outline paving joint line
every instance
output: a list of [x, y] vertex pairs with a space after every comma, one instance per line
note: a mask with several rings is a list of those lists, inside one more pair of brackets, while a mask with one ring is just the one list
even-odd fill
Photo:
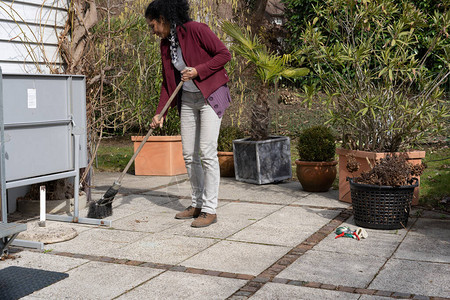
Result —
[[319, 289], [339, 291], [356, 294], [364, 295], [368, 295], [389, 297], [397, 299], [415, 299], [444, 300], [449, 300], [450, 298], [431, 296], [400, 292], [383, 290], [363, 288], [339, 285], [327, 284], [316, 282], [307, 281], [293, 280], [282, 278], [275, 278], [269, 282], [289, 285], [300, 286]]
[[[133, 191], [132, 187], [131, 189], [130, 187], [131, 192], [127, 193], [120, 193], [119, 191], [118, 195], [126, 196], [133, 195], [141, 195], [150, 191], [155, 191], [159, 189], [165, 188], [179, 184], [189, 180], [190, 179], [186, 178], [179, 181], [173, 182], [167, 184], [163, 184], [155, 187], [151, 187], [144, 191], [139, 192], [137, 191]], [[102, 194], [106, 192], [106, 190], [104, 191], [99, 190], [96, 193]], [[167, 195], [167, 193], [163, 194], [160, 195]], [[176, 196], [175, 196], [173, 197], [178, 197]]]
[[255, 294], [259, 290], [268, 282], [273, 280], [279, 274], [305, 253], [310, 250], [322, 240], [331, 233], [341, 224], [352, 215], [352, 210], [348, 208], [339, 213], [338, 215], [307, 238], [301, 243], [292, 249], [268, 268], [255, 277], [255, 278], [239, 289], [229, 297], [226, 299], [236, 299], [244, 297], [248, 298]]
[[333, 290], [363, 295], [383, 296], [398, 299], [413, 299], [446, 300], [450, 300], [450, 298], [429, 296], [421, 295], [399, 292], [346, 286], [304, 281], [286, 279], [282, 278], [274, 278], [299, 258], [305, 253], [310, 250], [322, 240], [330, 234], [353, 214], [351, 207], [344, 210], [337, 216], [290, 251], [271, 266], [252, 279], [245, 285], [239, 289], [229, 297], [227, 299], [231, 300], [246, 299], [250, 298], [268, 282], [322, 289], [323, 290]]
[[[415, 294], [400, 292], [365, 288], [328, 284], [318, 282], [295, 280], [280, 278], [268, 278], [261, 275], [267, 270], [256, 276], [247, 274], [225, 272], [212, 270], [187, 267], [179, 265], [166, 264], [115, 258], [102, 256], [97, 256], [85, 254], [77, 254], [73, 253], [52, 251], [43, 254], [83, 259], [100, 262], [117, 264], [140, 267], [144, 267], [163, 270], [164, 271], [154, 276], [148, 280], [139, 284], [135, 288], [142, 285], [168, 271], [203, 275], [215, 277], [219, 277], [244, 280], [249, 281], [242, 287], [227, 299], [239, 299], [248, 298], [252, 296], [268, 282], [326, 290], [331, 290], [362, 295], [382, 296], [397, 299], [412, 299], [435, 300], [450, 300], [450, 298]], [[41, 253], [41, 251], [29, 249], [29, 251]], [[120, 295], [124, 295], [132, 290], [128, 290]], [[305, 250], [303, 254], [309, 251]], [[15, 248], [16, 250], [21, 248]]]
[[371, 281], [367, 284], [366, 288], [368, 288], [370, 285], [375, 279], [379, 274], [381, 271], [385, 266], [391, 259], [397, 251], [400, 246], [402, 243], [406, 238], [411, 229], [415, 224], [418, 220], [418, 218], [416, 218], [411, 226], [410, 225], [409, 229], [404, 228], [406, 229], [406, 233], [405, 234], [395, 249], [391, 254], [386, 260], [382, 266], [381, 266], [377, 272], [373, 277]]

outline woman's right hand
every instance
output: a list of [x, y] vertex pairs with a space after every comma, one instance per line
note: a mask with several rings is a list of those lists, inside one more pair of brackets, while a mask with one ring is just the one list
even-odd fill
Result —
[[159, 114], [155, 115], [152, 119], [152, 124], [151, 122], [150, 127], [154, 129], [158, 126], [161, 128], [163, 127], [164, 119], [164, 117], [160, 118], [162, 119], [158, 121], [159, 117]]

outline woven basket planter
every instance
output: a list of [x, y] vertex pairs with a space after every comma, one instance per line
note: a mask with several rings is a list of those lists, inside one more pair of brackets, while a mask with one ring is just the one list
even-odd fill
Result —
[[414, 194], [414, 190], [418, 185], [418, 181], [415, 177], [411, 185], [398, 187], [384, 186], [354, 183], [351, 178], [348, 178], [350, 185], [351, 197], [353, 208], [353, 212], [356, 225], [363, 227], [377, 229], [398, 229], [405, 228], [407, 225], [411, 203]]

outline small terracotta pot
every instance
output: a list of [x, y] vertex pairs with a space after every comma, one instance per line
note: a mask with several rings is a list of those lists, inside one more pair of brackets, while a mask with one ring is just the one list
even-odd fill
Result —
[[220, 167], [220, 173], [221, 177], [235, 177], [234, 160], [233, 152], [223, 152], [219, 151], [218, 154], [219, 163]]
[[310, 192], [325, 192], [329, 190], [332, 185], [337, 173], [336, 166], [338, 162], [337, 161], [323, 162], [313, 162], [296, 160], [295, 162], [297, 166], [297, 176], [302, 186], [303, 190]]

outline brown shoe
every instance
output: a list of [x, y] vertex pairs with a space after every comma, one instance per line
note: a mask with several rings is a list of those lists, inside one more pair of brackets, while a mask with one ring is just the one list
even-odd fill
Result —
[[195, 208], [191, 206], [190, 206], [183, 211], [176, 214], [175, 218], [178, 219], [185, 219], [196, 218], [200, 215], [201, 211], [201, 208]]
[[201, 212], [198, 218], [192, 222], [191, 227], [195, 227], [197, 228], [202, 227], [206, 227], [212, 224], [217, 222], [217, 215], [215, 214], [211, 214], [203, 212]]

